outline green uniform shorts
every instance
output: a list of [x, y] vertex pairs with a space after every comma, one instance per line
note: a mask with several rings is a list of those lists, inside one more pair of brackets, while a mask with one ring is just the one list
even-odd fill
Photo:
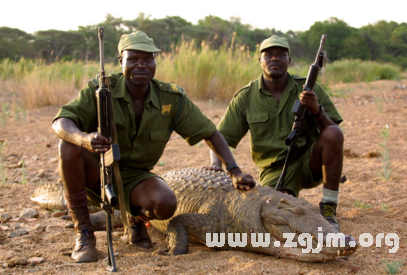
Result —
[[[120, 168], [120, 169], [124, 192], [126, 211], [133, 216], [138, 216], [138, 209], [130, 204], [130, 197], [132, 189], [140, 183], [145, 180], [152, 177], [158, 177], [156, 174], [151, 172], [151, 171], [135, 169], [126, 167], [127, 168]], [[87, 194], [88, 204], [93, 206], [100, 207], [101, 200], [101, 196], [100, 189], [96, 193], [90, 189], [86, 188]], [[114, 175], [113, 177], [114, 185], [114, 189], [116, 196], [119, 196]], [[114, 209], [120, 209], [119, 204]]]
[[[302, 156], [298, 158], [294, 158], [289, 162], [287, 171], [284, 180], [284, 184], [281, 189], [286, 189], [292, 191], [297, 198], [301, 189], [308, 189], [316, 187], [322, 183], [322, 177], [314, 178], [311, 171], [310, 164], [310, 154], [307, 150]], [[263, 168], [260, 172], [260, 178], [262, 186], [269, 186], [274, 189], [279, 179], [282, 172], [284, 163], [276, 167], [270, 168]], [[312, 152], [314, 145], [314, 143], [311, 147], [310, 152]]]

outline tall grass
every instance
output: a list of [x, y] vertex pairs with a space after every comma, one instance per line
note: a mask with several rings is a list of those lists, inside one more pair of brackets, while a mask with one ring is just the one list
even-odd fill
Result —
[[[95, 77], [99, 70], [99, 64], [94, 62], [86, 64], [83, 62], [58, 62], [51, 64], [46, 64], [41, 60], [22, 60], [15, 62], [6, 59], [1, 61], [0, 66], [0, 84], [9, 96], [17, 97], [18, 103], [25, 109], [29, 109], [51, 105], [62, 105], [76, 96], [79, 89], [85, 85], [90, 79]], [[108, 64], [106, 70], [113, 71], [113, 65]]]
[[[198, 50], [194, 43], [183, 42], [178, 46], [173, 48], [171, 53], [161, 53], [157, 58], [156, 78], [166, 82], [176, 83], [185, 89], [187, 95], [193, 99], [208, 99], [220, 101], [229, 101], [235, 92], [253, 80], [259, 77], [261, 73], [261, 69], [259, 65], [257, 52], [250, 52], [246, 47], [222, 47], [217, 50], [212, 49], [204, 42]], [[0, 85], [9, 97], [14, 97], [22, 108], [27, 110], [38, 107], [52, 105], [61, 106], [76, 96], [79, 90], [99, 72], [99, 65], [96, 61], [87, 63], [74, 61], [46, 64], [40, 60], [22, 60], [16, 62], [5, 59], [0, 62]], [[318, 80], [322, 85], [341, 82], [371, 81], [379, 79], [392, 79], [400, 77], [400, 68], [390, 64], [382, 64], [368, 61], [352, 60], [341, 60], [328, 65], [324, 74]], [[310, 63], [293, 61], [288, 71], [293, 74], [307, 75]], [[106, 64], [105, 69], [107, 74], [120, 72], [119, 62], [115, 64]]]
[[183, 87], [190, 98], [201, 99], [229, 100], [236, 91], [245, 85], [251, 80], [260, 76], [261, 72], [256, 55], [248, 50], [244, 47], [238, 48], [229, 48], [223, 47], [218, 50], [213, 50], [203, 42], [199, 51], [192, 43], [185, 42], [173, 49], [173, 53], [169, 54], [162, 54], [158, 57], [157, 64], [157, 78], [167, 82], [173, 82]]
[[[196, 48], [194, 43], [185, 42], [173, 49], [172, 54], [162, 54], [158, 57], [157, 64], [157, 72], [156, 77], [161, 80], [175, 83], [181, 86], [185, 89], [188, 96], [195, 99], [213, 99], [221, 101], [228, 101], [232, 98], [233, 94], [252, 80], [257, 79], [261, 74], [261, 70], [258, 59], [259, 57], [257, 52], [251, 52], [245, 47], [229, 47], [224, 46], [217, 50], [213, 50], [203, 41], [200, 51]], [[295, 63], [289, 68], [289, 72], [293, 74], [300, 74], [308, 72], [309, 64], [301, 63]]]

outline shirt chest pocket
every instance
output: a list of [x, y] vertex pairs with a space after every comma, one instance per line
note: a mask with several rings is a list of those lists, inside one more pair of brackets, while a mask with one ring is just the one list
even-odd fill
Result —
[[272, 122], [272, 120], [267, 112], [259, 112], [257, 113], [248, 113], [247, 116], [247, 120], [249, 124], [249, 128], [252, 136], [252, 140], [255, 141], [270, 139], [272, 136], [274, 126]]
[[162, 130], [150, 132], [150, 136], [152, 141], [155, 142], [166, 142], [168, 141], [170, 137], [170, 133], [168, 129], [164, 129], [166, 130]]
[[163, 153], [165, 147], [167, 143], [170, 138], [170, 133], [168, 129], [163, 129], [165, 130], [151, 131], [150, 134], [150, 138], [151, 140], [149, 144], [145, 143], [143, 146], [143, 150], [145, 150], [145, 160], [148, 162], [156, 162], [159, 160]]
[[116, 129], [118, 131], [122, 131], [126, 130], [126, 126], [120, 123], [115, 122], [117, 123], [115, 123]]

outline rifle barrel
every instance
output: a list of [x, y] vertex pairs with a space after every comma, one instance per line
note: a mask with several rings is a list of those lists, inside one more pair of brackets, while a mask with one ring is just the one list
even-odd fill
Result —
[[105, 77], [104, 62], [105, 64], [104, 55], [104, 27], [98, 27], [99, 46], [100, 62], [100, 72], [99, 85], [101, 88], [105, 88], [105, 83], [104, 81]]
[[320, 44], [319, 48], [317, 52], [316, 59], [314, 64], [320, 64], [320, 58], [323, 57], [323, 49], [327, 36], [326, 34], [322, 34], [321, 41], [320, 39]]

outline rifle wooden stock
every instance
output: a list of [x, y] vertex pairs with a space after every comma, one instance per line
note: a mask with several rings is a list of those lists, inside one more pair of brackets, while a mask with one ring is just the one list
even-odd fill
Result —
[[107, 167], [111, 167], [120, 160], [120, 154], [119, 145], [117, 144], [112, 144], [110, 149], [104, 154], [105, 162], [105, 166]]

